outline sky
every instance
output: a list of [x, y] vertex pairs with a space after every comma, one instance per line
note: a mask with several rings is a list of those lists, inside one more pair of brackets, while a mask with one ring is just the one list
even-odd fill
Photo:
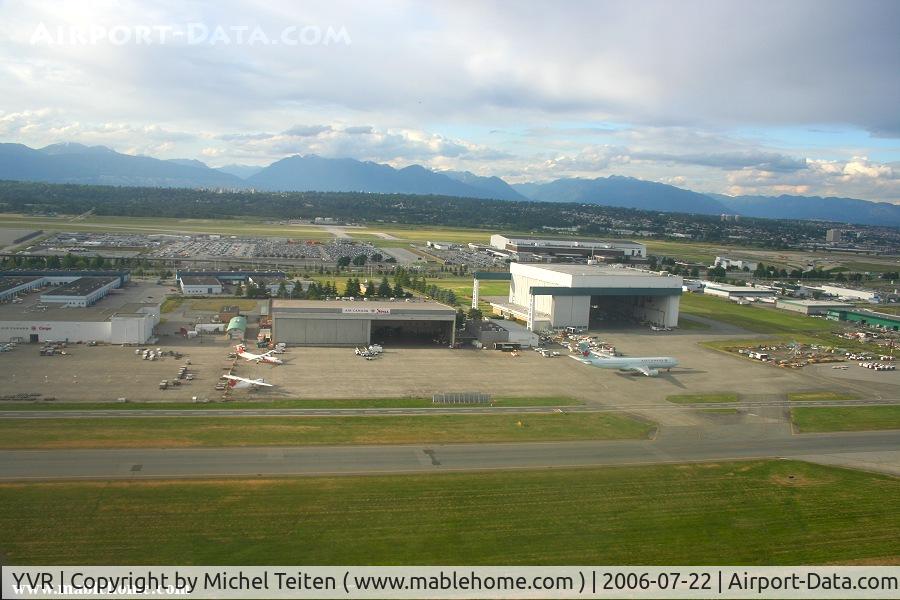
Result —
[[889, 0], [544, 1], [263, 1], [118, 0], [69, 2], [0, 0], [0, 141], [39, 147], [58, 142], [76, 142], [162, 158], [193, 158], [215, 167], [230, 164], [265, 165], [293, 154], [313, 154], [497, 175], [511, 183], [624, 175], [715, 193], [832, 195], [900, 203], [900, 2]]

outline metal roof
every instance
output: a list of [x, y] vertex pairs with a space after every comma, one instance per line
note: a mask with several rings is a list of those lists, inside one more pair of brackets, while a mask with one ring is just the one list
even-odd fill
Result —
[[236, 316], [231, 319], [227, 327], [227, 331], [238, 330], [245, 331], [247, 326], [246, 317], [242, 316]]

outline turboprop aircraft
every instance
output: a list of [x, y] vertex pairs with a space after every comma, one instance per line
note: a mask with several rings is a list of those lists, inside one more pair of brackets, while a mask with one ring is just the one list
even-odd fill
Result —
[[256, 389], [259, 387], [274, 387], [273, 384], [265, 382], [263, 378], [257, 379], [249, 379], [231, 375], [222, 375], [223, 378], [229, 381], [228, 386], [234, 389], [248, 389], [246, 388]]
[[236, 354], [240, 357], [249, 361], [262, 362], [278, 365], [284, 364], [282, 360], [271, 355], [276, 351], [272, 350], [262, 354], [255, 354], [246, 351], [246, 347], [242, 344], [235, 346]]

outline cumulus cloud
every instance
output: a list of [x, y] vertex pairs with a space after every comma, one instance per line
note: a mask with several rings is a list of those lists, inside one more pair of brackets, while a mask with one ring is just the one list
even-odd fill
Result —
[[639, 152], [631, 156], [636, 159], [666, 163], [696, 165], [712, 167], [727, 170], [752, 168], [762, 171], [792, 173], [807, 168], [807, 160], [770, 152], [732, 152], [676, 155], [663, 153]]
[[[570, 2], [564, 10], [544, 2], [494, 3], [471, 0], [425, 4], [399, 0], [386, 6], [337, 0], [181, 3], [166, 0], [78, 4], [36, 0], [0, 5], [0, 138], [36, 146], [70, 140], [167, 158], [200, 157], [211, 162], [265, 164], [293, 153], [351, 157], [402, 166], [413, 163], [503, 176], [513, 181], [626, 174], [706, 191], [795, 189], [900, 201], [897, 184], [899, 150], [877, 140], [900, 137], [900, 36], [896, 35], [900, 4], [891, 0], [759, 2], [724, 0]], [[49, 28], [139, 26], [183, 28], [192, 23], [228, 32], [228, 43], [192, 43], [174, 36], [164, 43], [32, 43], [37, 25]], [[238, 43], [235, 26], [281, 41], [285, 31], [343, 29], [347, 36], [298, 45]], [[769, 135], [778, 128], [818, 129], [825, 143], [816, 144]], [[844, 144], [834, 129], [881, 136]]]
[[895, 202], [900, 201], [900, 171], [891, 165], [874, 162], [865, 157], [855, 157], [846, 161], [809, 160], [806, 172], [791, 175], [753, 169], [732, 172], [728, 174], [729, 194], [757, 194], [770, 195], [779, 193], [808, 194], [878, 199]]

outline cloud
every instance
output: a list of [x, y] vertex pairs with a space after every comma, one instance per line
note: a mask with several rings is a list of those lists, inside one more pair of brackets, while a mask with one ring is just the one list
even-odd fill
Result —
[[332, 130], [331, 126], [327, 125], [295, 125], [284, 132], [284, 135], [298, 137], [315, 137], [322, 133], [324, 133]]
[[791, 173], [807, 168], [807, 160], [769, 152], [732, 152], [676, 155], [672, 154], [645, 152], [638, 152], [630, 156], [635, 159], [675, 164], [681, 164], [705, 166], [728, 170], [752, 168], [763, 171]]
[[754, 194], [771, 195], [783, 193], [852, 197], [868, 199], [878, 199], [897, 203], [900, 202], [900, 170], [891, 165], [874, 162], [865, 157], [855, 157], [846, 161], [809, 160], [808, 169], [801, 173], [792, 175], [752, 169], [737, 171], [728, 174], [729, 194]]
[[[514, 5], [468, 0], [446, 3], [391, 2], [388, 6], [335, 0], [181, 3], [165, 0], [78, 4], [35, 0], [0, 4], [0, 138], [36, 146], [71, 140], [164, 157], [203, 157], [214, 161], [265, 164], [293, 153], [352, 157], [400, 166], [414, 163], [504, 176], [513, 181], [622, 174], [719, 192], [732, 188], [774, 190], [784, 186], [878, 199], [898, 199], [896, 176], [900, 148], [884, 140], [900, 139], [900, 36], [896, 35], [900, 4], [891, 0], [759, 2], [724, 0], [570, 2], [564, 11], [544, 2], [524, 0]], [[49, 27], [187, 26], [257, 28], [276, 41], [289, 28], [343, 29], [349, 34], [343, 42], [297, 45], [236, 43], [194, 44], [172, 37], [167, 43], [29, 43], [37, 24]], [[771, 133], [783, 127], [806, 132], [807, 138], [786, 140]]]

